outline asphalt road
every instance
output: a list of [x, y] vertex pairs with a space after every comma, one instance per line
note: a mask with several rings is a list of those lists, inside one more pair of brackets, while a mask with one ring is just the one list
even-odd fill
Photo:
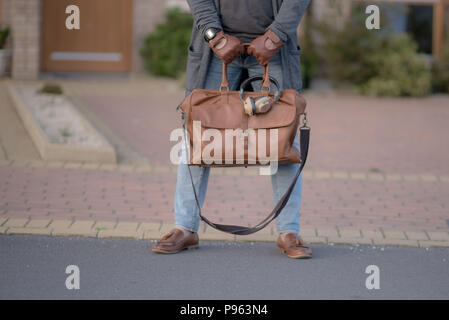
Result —
[[[101, 239], [30, 236], [4, 236], [0, 237], [0, 299], [221, 299], [440, 299], [449, 299], [449, 248], [403, 248], [360, 246], [313, 246], [314, 259], [307, 260], [294, 260], [280, 254], [273, 243], [234, 243], [202, 242], [199, 249], [184, 252], [174, 255], [162, 255], [151, 253], [151, 242], [140, 240]], [[368, 265], [376, 265], [379, 269], [379, 289], [368, 290], [365, 285], [366, 278], [371, 275], [364, 273]], [[75, 265], [79, 267], [80, 289], [66, 289], [66, 278], [73, 274], [66, 274], [67, 265]]]

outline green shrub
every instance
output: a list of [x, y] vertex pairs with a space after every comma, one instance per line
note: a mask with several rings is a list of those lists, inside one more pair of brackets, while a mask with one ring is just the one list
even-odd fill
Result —
[[10, 32], [10, 31], [9, 27], [1, 28], [0, 26], [0, 49], [3, 49]]
[[374, 72], [367, 82], [363, 83], [360, 87], [361, 92], [366, 94], [378, 96], [422, 96], [431, 93], [431, 73], [423, 57], [417, 53], [417, 44], [406, 34], [400, 34], [389, 37], [383, 37], [378, 40], [377, 50], [372, 52], [367, 55], [367, 61], [373, 68]]
[[330, 79], [336, 84], [346, 82], [358, 85], [365, 83], [373, 75], [374, 71], [371, 65], [367, 60], [367, 54], [376, 49], [376, 42], [379, 37], [378, 32], [365, 29], [365, 16], [361, 13], [365, 12], [360, 5], [355, 6], [351, 15], [352, 18], [346, 20], [344, 26], [340, 28], [336, 28], [334, 24], [325, 20], [317, 25], [317, 29], [321, 38], [320, 53], [327, 66]]
[[364, 5], [355, 5], [350, 19], [345, 22], [344, 26], [340, 29], [326, 23], [321, 23], [318, 29], [323, 41], [321, 52], [329, 68], [329, 75], [332, 81], [337, 85], [349, 83], [354, 85], [360, 93], [379, 96], [422, 96], [431, 92], [431, 74], [425, 60], [417, 51], [417, 44], [406, 34], [393, 34], [388, 31], [388, 21], [381, 21], [384, 31], [370, 30], [366, 29], [365, 22]]
[[157, 26], [154, 32], [150, 33], [146, 38], [143, 47], [140, 52], [144, 60], [145, 68], [150, 72], [156, 75], [176, 78], [184, 71], [187, 59], [187, 48], [189, 44], [193, 21], [191, 14], [182, 12], [177, 8], [166, 11], [166, 22]]
[[54, 83], [45, 83], [41, 89], [37, 91], [40, 93], [54, 94], [59, 95], [63, 93], [62, 87], [58, 84]]
[[397, 84], [395, 80], [384, 80], [376, 78], [371, 78], [367, 83], [363, 84], [361, 88], [361, 92], [368, 95], [377, 96], [401, 96], [401, 90]]
[[442, 52], [440, 57], [434, 62], [432, 68], [432, 72], [433, 88], [435, 92], [449, 93], [449, 45], [446, 45]]

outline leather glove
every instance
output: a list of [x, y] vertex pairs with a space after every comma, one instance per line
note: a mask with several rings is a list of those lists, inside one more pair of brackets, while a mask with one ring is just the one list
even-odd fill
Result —
[[209, 41], [209, 46], [214, 52], [224, 63], [228, 64], [232, 62], [235, 58], [244, 53], [244, 48], [243, 44], [240, 39], [230, 35], [226, 34], [222, 31], [219, 31], [213, 39]]
[[253, 55], [259, 63], [259, 64], [263, 66], [267, 65], [270, 60], [271, 60], [284, 44], [284, 42], [269, 28], [264, 35], [260, 36], [253, 40], [247, 50], [248, 54]]

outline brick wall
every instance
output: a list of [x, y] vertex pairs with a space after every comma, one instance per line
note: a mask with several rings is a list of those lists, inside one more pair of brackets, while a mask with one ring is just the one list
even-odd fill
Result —
[[3, 21], [7, 24], [11, 26], [11, 32], [10, 47], [12, 48], [11, 71], [12, 78], [23, 80], [35, 79], [39, 76], [40, 56], [40, 26], [41, 22], [40, 18], [41, 0], [3, 0]]

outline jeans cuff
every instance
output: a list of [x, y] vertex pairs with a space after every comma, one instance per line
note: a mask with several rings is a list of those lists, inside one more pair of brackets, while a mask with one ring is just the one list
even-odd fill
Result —
[[290, 232], [295, 234], [295, 235], [299, 234], [299, 230], [282, 230], [277, 232], [280, 234], [283, 233], [288, 233]]
[[176, 227], [179, 227], [185, 230], [196, 233], [198, 232], [198, 229], [194, 230], [196, 229], [188, 227], [178, 224], [173, 225]]

